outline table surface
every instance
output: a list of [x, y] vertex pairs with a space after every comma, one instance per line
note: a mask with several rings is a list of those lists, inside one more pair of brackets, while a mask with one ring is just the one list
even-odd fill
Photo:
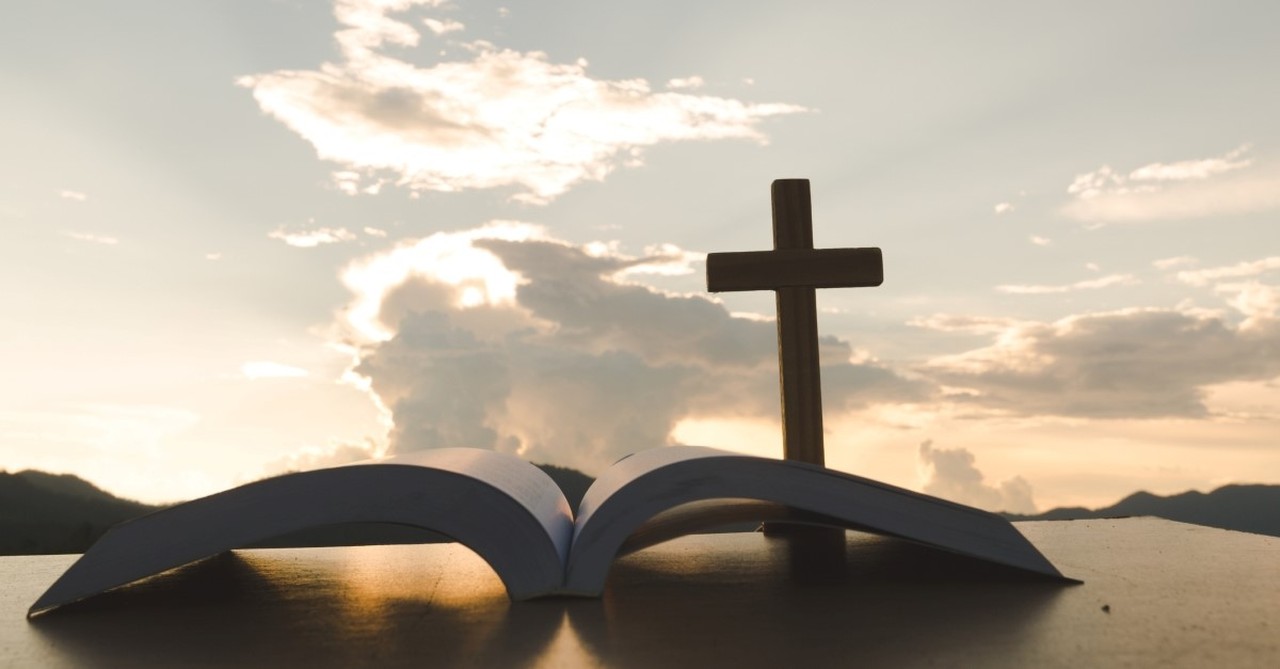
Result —
[[601, 599], [555, 598], [510, 604], [496, 575], [472, 552], [456, 544], [241, 550], [173, 571], [28, 620], [25, 610], [77, 556], [0, 556], [0, 666], [263, 667], [298, 666], [695, 667], [950, 666], [982, 667], [1177, 666], [1280, 667], [1280, 539], [1147, 518], [1017, 523], [1017, 527], [1065, 574], [1085, 581], [1081, 586], [1047, 582], [898, 540], [849, 532], [843, 567], [829, 574], [796, 570], [785, 540], [754, 533], [688, 536], [617, 560]]

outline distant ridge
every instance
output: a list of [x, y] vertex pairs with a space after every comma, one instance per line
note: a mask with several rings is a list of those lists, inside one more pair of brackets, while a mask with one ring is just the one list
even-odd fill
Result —
[[1159, 496], [1143, 491], [1137, 492], [1108, 507], [1092, 510], [1080, 507], [1057, 508], [1038, 515], [1001, 514], [1011, 520], [1059, 520], [1108, 518], [1132, 516], [1154, 516], [1176, 521], [1246, 532], [1275, 536], [1280, 536], [1280, 485], [1234, 484], [1221, 487], [1209, 493], [1190, 491], [1169, 496]]
[[73, 475], [28, 470], [15, 473], [0, 472], [0, 554], [49, 554], [82, 552], [107, 529], [116, 523], [162, 508], [118, 498]]

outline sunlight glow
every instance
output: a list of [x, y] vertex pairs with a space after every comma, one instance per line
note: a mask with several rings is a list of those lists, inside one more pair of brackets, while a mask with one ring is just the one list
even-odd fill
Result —
[[244, 363], [241, 368], [242, 375], [252, 380], [271, 378], [302, 378], [308, 376], [308, 372], [303, 369], [269, 361], [254, 361]]
[[342, 281], [356, 296], [346, 313], [346, 321], [361, 337], [371, 342], [385, 341], [394, 336], [394, 330], [382, 318], [382, 305], [392, 291], [417, 275], [457, 288], [457, 305], [464, 308], [515, 304], [516, 290], [523, 280], [518, 274], [507, 269], [492, 252], [474, 247], [473, 242], [483, 239], [519, 241], [541, 238], [545, 233], [539, 226], [513, 221], [494, 221], [479, 229], [453, 233], [437, 233], [424, 239], [405, 242], [390, 250], [354, 262], [342, 272]]
[[690, 417], [678, 422], [671, 434], [673, 443], [714, 447], [760, 457], [779, 458], [783, 455], [781, 438], [782, 430], [780, 421], [731, 417]]

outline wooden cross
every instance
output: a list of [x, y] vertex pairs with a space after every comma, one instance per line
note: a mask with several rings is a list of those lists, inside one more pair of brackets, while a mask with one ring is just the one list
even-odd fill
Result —
[[814, 249], [809, 181], [805, 179], [783, 179], [772, 182], [774, 251], [712, 253], [707, 256], [707, 285], [710, 292], [776, 290], [781, 397], [784, 432], [784, 456], [789, 459], [824, 465], [823, 431], [815, 288], [880, 286], [884, 280], [882, 254], [879, 248]]

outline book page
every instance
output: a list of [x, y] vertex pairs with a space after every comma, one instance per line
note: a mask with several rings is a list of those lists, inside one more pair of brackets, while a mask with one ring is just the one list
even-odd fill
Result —
[[475, 551], [493, 567], [514, 600], [545, 594], [560, 586], [573, 525], [568, 505], [554, 482], [543, 471], [510, 455], [476, 449], [435, 449], [390, 459], [285, 475], [260, 481], [143, 516], [113, 527], [32, 606], [31, 615], [182, 565], [291, 531], [333, 524], [368, 522], [398, 523], [430, 529], [452, 537]]
[[538, 468], [514, 456], [481, 449], [459, 448], [447, 448], [419, 451], [374, 462], [358, 463], [346, 466], [385, 465], [403, 465], [441, 469], [463, 474], [496, 488], [525, 508], [542, 527], [553, 543], [562, 563], [567, 559], [572, 538], [572, 510], [557, 484]]
[[682, 446], [655, 449], [627, 456], [611, 465], [595, 482], [588, 490], [579, 506], [575, 521], [575, 536], [590, 520], [602, 504], [623, 488], [639, 478], [658, 470], [677, 463], [711, 457], [719, 457], [730, 454], [725, 451], [702, 447]]
[[[640, 531], [651, 518], [676, 507], [705, 500], [731, 500], [726, 503], [743, 509], [742, 499], [771, 503], [803, 514], [812, 522], [864, 529], [1052, 577], [1064, 578], [1007, 520], [990, 513], [923, 494], [806, 463], [747, 456], [709, 448], [677, 446], [642, 452], [621, 460], [601, 476], [585, 496], [575, 523], [575, 534], [566, 574], [565, 593], [592, 595], [601, 592], [610, 565], [632, 536], [641, 533], [630, 545], [646, 544], [645, 536], [668, 539], [679, 523], [660, 523], [656, 531]], [[731, 510], [720, 514], [712, 501], [696, 507], [681, 520], [688, 528], [703, 527], [703, 522], [722, 516], [740, 520], [742, 514]], [[764, 521], [777, 507], [759, 506]]]

